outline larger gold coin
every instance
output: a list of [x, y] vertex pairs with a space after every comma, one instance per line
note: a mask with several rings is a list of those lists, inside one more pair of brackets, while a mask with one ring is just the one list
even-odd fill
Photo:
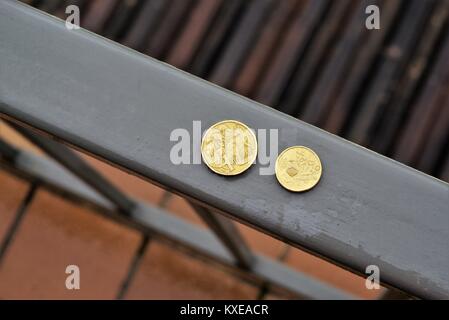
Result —
[[228, 176], [237, 175], [247, 170], [252, 165], [256, 158], [257, 154], [257, 142], [256, 137], [252, 130], [248, 128], [245, 124], [235, 120], [225, 120], [212, 125], [205, 133], [202, 140], [201, 151], [203, 160], [212, 171], [219, 174]]
[[294, 146], [286, 149], [277, 158], [275, 166], [275, 171], [277, 179], [282, 186], [288, 190], [295, 192], [301, 192], [309, 190], [315, 186], [319, 181], [322, 174], [322, 167], [320, 159], [315, 152], [308, 148], [301, 146]]

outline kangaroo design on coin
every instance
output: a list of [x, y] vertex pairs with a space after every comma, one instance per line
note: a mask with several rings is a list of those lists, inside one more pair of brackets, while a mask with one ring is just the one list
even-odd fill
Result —
[[295, 192], [303, 192], [312, 189], [319, 181], [322, 174], [322, 167], [321, 162], [316, 153], [307, 147], [299, 146], [294, 146], [286, 149], [277, 158], [275, 166], [275, 172], [277, 179], [282, 186], [288, 190]]
[[217, 174], [229, 176], [237, 175], [247, 170], [255, 160], [257, 155], [257, 140], [255, 135], [252, 130], [248, 128], [245, 124], [235, 120], [225, 120], [212, 125], [206, 132], [203, 137], [201, 147], [201, 151], [203, 160], [210, 169]]

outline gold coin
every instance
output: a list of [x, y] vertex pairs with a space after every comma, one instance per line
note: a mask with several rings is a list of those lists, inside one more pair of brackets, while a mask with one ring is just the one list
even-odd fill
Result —
[[257, 154], [257, 142], [256, 137], [252, 130], [248, 128], [245, 124], [235, 120], [225, 120], [212, 125], [205, 133], [202, 140], [201, 151], [203, 160], [212, 171], [219, 174], [228, 176], [237, 175], [245, 171], [252, 165], [256, 158]]
[[275, 171], [277, 179], [282, 186], [288, 190], [295, 192], [301, 192], [309, 190], [315, 186], [319, 181], [322, 174], [322, 167], [321, 162], [316, 153], [307, 147], [299, 146], [294, 146], [286, 149], [277, 158], [275, 166]]

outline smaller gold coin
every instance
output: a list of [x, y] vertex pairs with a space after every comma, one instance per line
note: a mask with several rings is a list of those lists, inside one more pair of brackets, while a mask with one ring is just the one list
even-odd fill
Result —
[[256, 137], [252, 130], [242, 123], [235, 120], [225, 120], [212, 125], [205, 133], [202, 140], [201, 148], [201, 152], [203, 160], [212, 171], [219, 174], [228, 176], [237, 175], [245, 171], [252, 165], [256, 158], [257, 154], [257, 142]]
[[302, 146], [294, 146], [286, 149], [278, 156], [275, 166], [275, 172], [277, 179], [281, 185], [289, 191], [298, 192], [306, 191], [312, 189], [319, 181], [322, 174], [322, 167], [321, 162], [317, 154], [309, 148]]

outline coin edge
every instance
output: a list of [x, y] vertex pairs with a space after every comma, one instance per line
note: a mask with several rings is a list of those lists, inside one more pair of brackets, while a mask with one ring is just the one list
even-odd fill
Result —
[[[323, 166], [320, 158], [316, 152], [310, 148], [309, 148], [305, 146], [290, 146], [283, 150], [278, 156], [275, 163], [275, 175], [278, 182], [282, 187], [291, 192], [299, 193], [306, 192], [314, 188], [320, 181], [322, 176], [323, 170]], [[308, 150], [314, 154], [317, 158], [320, 164], [321, 170], [320, 175], [317, 181], [310, 187], [306, 189], [302, 190], [293, 190], [284, 185], [280, 180], [278, 176], [278, 166], [279, 160], [284, 153], [293, 148], [303, 148]]]
[[[200, 152], [203, 161], [210, 170], [215, 173], [222, 176], [236, 176], [245, 172], [249, 169], [256, 159], [258, 154], [258, 143], [257, 138], [254, 132], [244, 123], [240, 121], [236, 120], [229, 119], [227, 120], [223, 120], [215, 123], [210, 126], [209, 127], [205, 132], [201, 140]], [[254, 158], [250, 163], [248, 167], [241, 171], [236, 173], [226, 174], [217, 171], [213, 168], [212, 168], [208, 162], [204, 157], [203, 152], [203, 148], [204, 140], [207, 135], [207, 134], [213, 127], [226, 122], [232, 122], [237, 123], [241, 125], [246, 128], [250, 132], [254, 139], [255, 143], [255, 149]]]

